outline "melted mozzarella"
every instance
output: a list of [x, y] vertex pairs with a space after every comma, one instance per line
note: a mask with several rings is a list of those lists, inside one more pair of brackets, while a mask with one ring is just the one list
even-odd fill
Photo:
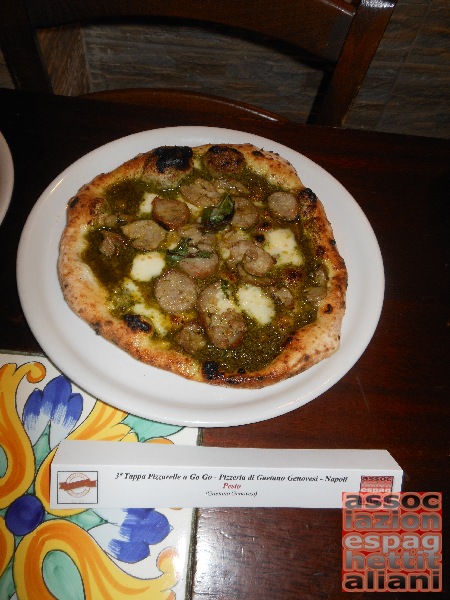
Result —
[[276, 259], [277, 266], [289, 264], [297, 266], [303, 264], [303, 257], [299, 247], [298, 247], [294, 233], [289, 229], [275, 229], [266, 233], [265, 237], [264, 250]]
[[133, 312], [137, 314], [145, 317], [150, 320], [155, 329], [160, 336], [166, 336], [170, 330], [171, 326], [171, 322], [169, 318], [156, 308], [150, 307], [143, 303], [139, 303], [133, 306]]
[[137, 254], [134, 258], [130, 275], [133, 280], [138, 281], [149, 281], [153, 278], [158, 276], [162, 271], [165, 265], [165, 261], [162, 255], [158, 252], [151, 252], [143, 254]]
[[216, 302], [215, 307], [217, 313], [221, 314], [231, 309], [237, 311], [235, 310], [239, 310], [233, 302], [227, 298], [225, 294], [221, 288], [217, 290], [215, 297]]
[[199, 217], [203, 209], [203, 208], [194, 205], [188, 202], [182, 195], [178, 195], [177, 198], [180, 201], [186, 204], [188, 207], [192, 216], [197, 217]]
[[275, 315], [275, 306], [273, 300], [264, 294], [264, 292], [259, 287], [247, 284], [240, 287], [237, 292], [237, 296], [240, 307], [245, 312], [253, 319], [262, 325], [266, 325], [271, 322]]
[[139, 207], [140, 213], [151, 213], [152, 211], [152, 205], [153, 201], [157, 196], [157, 194], [153, 193], [146, 192], [144, 195], [144, 198]]
[[123, 290], [130, 296], [133, 301], [138, 302], [142, 301], [143, 300], [139, 287], [129, 278], [125, 278], [123, 281]]
[[224, 260], [228, 260], [229, 259], [231, 255], [231, 251], [227, 248], [225, 247], [221, 247], [220, 250], [221, 255]]

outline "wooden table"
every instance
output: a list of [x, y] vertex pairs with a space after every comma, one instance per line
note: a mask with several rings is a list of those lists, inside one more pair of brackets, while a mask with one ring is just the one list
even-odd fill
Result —
[[[0, 128], [10, 146], [15, 166], [15, 184], [12, 203], [0, 230], [1, 251], [0, 349], [40, 351], [22, 313], [16, 288], [15, 261], [20, 232], [34, 203], [51, 180], [76, 159], [108, 141], [142, 130], [175, 125], [206, 125], [227, 127], [261, 135], [296, 149], [322, 166], [347, 188], [367, 215], [378, 239], [384, 260], [386, 280], [385, 300], [380, 322], [370, 345], [354, 367], [328, 391], [304, 407], [280, 417], [251, 425], [203, 430], [203, 444], [220, 446], [294, 448], [386, 448], [404, 469], [404, 490], [449, 492], [449, 294], [448, 217], [450, 149], [449, 141], [360, 131], [231, 119], [214, 116], [200, 119], [194, 114], [176, 114], [169, 111], [151, 111], [135, 106], [126, 107], [74, 98], [37, 96], [0, 89]], [[199, 511], [192, 568], [192, 599], [288, 600], [341, 597], [341, 510], [284, 509], [210, 509]], [[448, 593], [449, 577], [444, 561], [443, 579]], [[444, 529], [447, 535], [449, 520], [444, 512]]]

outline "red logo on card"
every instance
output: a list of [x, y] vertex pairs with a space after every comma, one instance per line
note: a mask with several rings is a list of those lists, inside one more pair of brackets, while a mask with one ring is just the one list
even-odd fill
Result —
[[67, 478], [65, 482], [59, 482], [59, 489], [66, 491], [70, 495], [76, 497], [84, 496], [88, 493], [90, 488], [97, 486], [97, 481], [89, 478], [85, 473], [75, 472], [70, 474]]
[[83, 472], [75, 471], [58, 471], [56, 475], [57, 479], [57, 502], [60, 504], [97, 504], [98, 500], [98, 471], [87, 471]]
[[393, 487], [394, 476], [361, 476], [360, 492], [392, 492]]

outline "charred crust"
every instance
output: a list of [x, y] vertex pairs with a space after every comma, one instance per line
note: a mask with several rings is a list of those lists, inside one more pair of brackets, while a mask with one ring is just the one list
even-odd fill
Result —
[[239, 369], [237, 375], [229, 375], [219, 370], [219, 364], [215, 361], [206, 361], [202, 366], [203, 375], [206, 380], [224, 383], [231, 386], [241, 384], [244, 379], [243, 377], [245, 374], [245, 369]]
[[[226, 373], [219, 370], [219, 364], [215, 361], [208, 361], [202, 364], [202, 370], [204, 379], [214, 384], [233, 386], [240, 386], [248, 381], [246, 377], [247, 373], [246, 369], [239, 367], [235, 373]], [[267, 381], [267, 376], [259, 374], [252, 378], [253, 381], [258, 383]]]
[[242, 382], [241, 378], [227, 377], [228, 378], [224, 378], [224, 382], [231, 386], [240, 384]]
[[336, 240], [334, 239], [330, 239], [329, 242], [331, 246], [336, 246]]
[[203, 158], [206, 165], [212, 173], [216, 173], [219, 174], [224, 173], [228, 174], [241, 172], [245, 165], [245, 157], [240, 151], [233, 147], [222, 145], [213, 145], [208, 149]]
[[331, 304], [327, 304], [325, 308], [324, 309], [324, 313], [328, 314], [332, 312], [333, 310], [333, 306]]
[[252, 151], [252, 153], [254, 156], [260, 157], [264, 157], [264, 153], [260, 150], [256, 150]]
[[193, 155], [193, 151], [191, 147], [185, 146], [162, 146], [154, 150], [152, 154], [156, 158], [155, 165], [158, 172], [163, 173], [168, 169], [172, 168], [181, 171], [185, 171], [189, 168], [191, 159]]
[[69, 208], [72, 209], [76, 206], [79, 201], [79, 197], [77, 196], [75, 196], [69, 203]]
[[146, 322], [137, 314], [127, 314], [124, 318], [127, 325], [132, 331], [137, 332], [135, 331], [150, 332], [152, 327]]
[[229, 146], [223, 145], [213, 145], [208, 149], [206, 154], [217, 155], [222, 155], [229, 154], [237, 156], [243, 156], [241, 152], [235, 148]]
[[203, 363], [202, 367], [203, 373], [206, 379], [210, 380], [220, 378], [221, 376], [220, 372], [219, 371], [219, 365], [217, 362], [213, 361], [207, 361]]
[[309, 188], [304, 188], [299, 194], [300, 199], [304, 200], [308, 200], [312, 203], [316, 202], [317, 198], [316, 194]]

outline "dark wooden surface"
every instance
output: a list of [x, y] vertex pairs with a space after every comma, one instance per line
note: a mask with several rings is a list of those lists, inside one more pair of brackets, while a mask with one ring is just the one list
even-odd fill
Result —
[[[15, 184], [12, 204], [0, 229], [1, 256], [0, 267], [0, 348], [33, 351], [40, 350], [23, 317], [16, 290], [15, 261], [19, 236], [30, 209], [51, 180], [80, 156], [108, 141], [138, 131], [171, 125], [208, 125], [229, 127], [269, 137], [306, 155], [339, 179], [360, 204], [376, 233], [384, 259], [386, 279], [385, 301], [379, 325], [371, 343], [356, 365], [330, 390], [300, 409], [280, 417], [252, 425], [203, 430], [203, 440], [206, 445], [293, 448], [386, 448], [405, 471], [404, 489], [411, 491], [442, 491], [446, 497], [449, 490], [449, 307], [448, 204], [450, 145], [448, 141], [298, 125], [202, 116], [113, 105], [73, 98], [43, 97], [0, 89], [0, 128], [12, 151], [15, 167]], [[211, 509], [199, 511], [192, 567], [192, 600], [290, 600], [341, 597], [341, 515], [339, 510], [259, 509]], [[448, 520], [444, 509], [444, 553], [448, 544]], [[449, 572], [444, 563], [443, 578], [449, 593]], [[355, 598], [372, 597], [368, 594], [354, 594]]]

